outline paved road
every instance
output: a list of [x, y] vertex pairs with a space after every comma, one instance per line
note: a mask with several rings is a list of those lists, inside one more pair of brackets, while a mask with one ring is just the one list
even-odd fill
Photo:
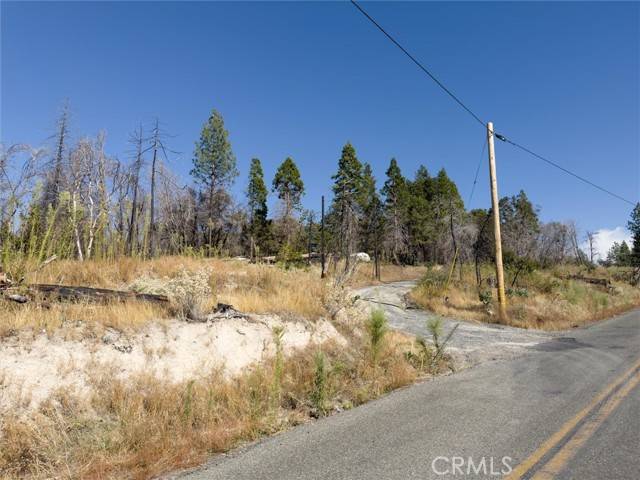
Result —
[[486, 363], [453, 375], [424, 382], [395, 392], [363, 406], [308, 424], [213, 460], [202, 468], [179, 477], [191, 480], [231, 479], [236, 480], [342, 479], [347, 480], [494, 478], [525, 479], [637, 480], [640, 476], [640, 310], [616, 318], [529, 345], [527, 355]]

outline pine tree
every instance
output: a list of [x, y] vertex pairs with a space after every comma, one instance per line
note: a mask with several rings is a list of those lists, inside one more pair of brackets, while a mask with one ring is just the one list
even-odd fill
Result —
[[42, 197], [42, 206], [41, 210], [45, 211], [50, 204], [55, 209], [58, 203], [60, 195], [63, 189], [65, 178], [65, 166], [64, 164], [65, 156], [68, 152], [70, 110], [68, 100], [63, 105], [62, 111], [57, 123], [57, 130], [55, 143], [55, 154], [51, 161], [49, 174], [47, 174]]
[[385, 210], [387, 229], [387, 243], [392, 255], [393, 260], [396, 264], [400, 263], [400, 256], [406, 252], [407, 242], [406, 202], [407, 194], [407, 184], [406, 180], [403, 176], [395, 158], [392, 158], [389, 167], [386, 172], [387, 179], [382, 189], [382, 193], [385, 198]]
[[439, 258], [438, 253], [444, 249], [445, 242], [448, 230], [451, 236], [453, 245], [453, 250], [450, 255], [455, 257], [455, 251], [457, 247], [457, 243], [455, 235], [455, 224], [460, 222], [460, 218], [464, 211], [464, 204], [461, 198], [455, 182], [449, 178], [444, 167], [438, 173], [436, 177], [432, 179], [433, 205], [433, 225], [434, 235], [436, 242], [434, 246], [434, 260], [437, 262]]
[[631, 250], [624, 239], [620, 245], [620, 248], [617, 254], [616, 264], [623, 266], [627, 266], [631, 265], [632, 258], [631, 255]]
[[264, 180], [264, 175], [260, 160], [257, 158], [252, 158], [249, 174], [249, 182], [247, 190], [249, 217], [250, 249], [250, 256], [253, 257], [256, 253], [256, 246], [263, 251], [268, 230], [267, 215], [268, 214], [267, 201], [268, 192]]
[[286, 245], [290, 246], [295, 221], [294, 216], [294, 212], [300, 208], [301, 197], [304, 193], [304, 184], [301, 178], [300, 173], [293, 159], [288, 156], [278, 168], [272, 184], [272, 191], [277, 192], [278, 197], [282, 204], [282, 223], [284, 230]]
[[540, 229], [540, 224], [537, 210], [529, 200], [525, 192], [521, 190], [517, 196], [507, 197], [503, 197], [499, 203], [500, 209], [501, 223], [503, 234], [503, 241], [505, 248], [517, 256], [522, 257], [528, 256], [534, 248], [537, 234]]
[[358, 222], [360, 215], [359, 209], [363, 183], [362, 172], [362, 165], [357, 158], [354, 147], [348, 142], [343, 148], [338, 164], [338, 172], [331, 177], [334, 181], [333, 191], [334, 195], [332, 209], [335, 213], [335, 218], [337, 230], [338, 248], [345, 260], [345, 270], [349, 267], [350, 257], [356, 246], [358, 231]]
[[412, 248], [417, 252], [421, 252], [422, 260], [426, 261], [428, 257], [428, 253], [427, 249], [428, 245], [433, 239], [433, 182], [425, 166], [421, 165], [416, 173], [414, 181], [409, 183], [408, 188], [407, 213], [408, 219], [408, 234]]
[[209, 252], [213, 246], [212, 243], [218, 243], [223, 225], [223, 214], [229, 203], [229, 196], [226, 190], [228, 186], [232, 184], [238, 173], [236, 166], [236, 158], [232, 150], [227, 131], [224, 126], [222, 115], [214, 109], [202, 129], [199, 141], [196, 144], [193, 161], [193, 168], [190, 173], [206, 192], [207, 196], [207, 221]]
[[630, 255], [630, 264], [635, 267], [640, 267], [640, 201], [634, 208], [631, 214], [631, 217], [627, 225], [628, 229], [631, 233], [632, 237], [632, 245]]
[[362, 251], [373, 253], [374, 261], [375, 275], [379, 280], [379, 256], [384, 234], [384, 206], [378, 194], [376, 186], [376, 180], [374, 176], [370, 165], [366, 162], [363, 167], [362, 188], [360, 199], [360, 207], [362, 212], [360, 224], [360, 243]]

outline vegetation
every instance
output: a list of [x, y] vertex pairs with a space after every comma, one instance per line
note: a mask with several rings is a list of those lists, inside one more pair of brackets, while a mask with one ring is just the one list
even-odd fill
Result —
[[[640, 289], [628, 283], [634, 271], [627, 267], [614, 267], [567, 265], [561, 265], [551, 268], [506, 269], [508, 324], [518, 327], [551, 330], [561, 330], [580, 326], [593, 321], [609, 317], [640, 305]], [[491, 293], [491, 289], [486, 280], [494, 278], [495, 270], [492, 264], [483, 264], [479, 267], [482, 284], [478, 286], [476, 274], [470, 267], [464, 269], [461, 278], [454, 278], [446, 289], [447, 272], [440, 268], [431, 268], [411, 294], [412, 300], [421, 307], [447, 317], [487, 322], [497, 322], [497, 300]]]
[[[140, 125], [131, 136], [132, 154], [128, 164], [106, 154], [106, 135], [71, 140], [69, 108], [64, 106], [50, 152], [20, 144], [3, 149], [0, 156], [0, 268], [9, 279], [19, 283], [45, 278], [52, 266], [33, 276], [49, 258], [57, 258], [53, 265], [68, 265], [71, 259], [90, 264], [86, 269], [74, 267], [68, 270], [87, 271], [100, 264], [106, 270], [161, 256], [175, 267], [176, 257], [205, 259], [244, 256], [257, 263], [269, 255], [285, 267], [309, 267], [301, 253], [319, 252], [320, 232], [315, 213], [301, 208], [305, 190], [301, 171], [290, 156], [275, 170], [271, 186], [280, 203], [276, 213], [269, 216], [267, 183], [260, 159], [251, 159], [245, 202], [230, 195], [229, 188], [238, 175], [235, 157], [222, 115], [214, 109], [204, 124], [193, 154], [192, 182], [184, 184], [167, 170], [165, 163], [172, 150], [166, 144], [169, 137], [156, 120], [148, 132]], [[490, 267], [495, 249], [489, 209], [466, 210], [458, 189], [443, 168], [433, 177], [425, 166], [420, 166], [412, 180], [404, 175], [396, 158], [391, 159], [380, 191], [370, 165], [359, 160], [353, 145], [346, 143], [339, 157], [333, 180], [333, 199], [325, 220], [325, 250], [330, 270], [336, 272], [339, 261], [346, 271], [355, 252], [366, 252], [375, 260], [367, 281], [380, 278], [380, 261], [399, 265], [446, 265], [446, 273], [427, 276], [418, 295], [424, 305], [435, 305], [454, 279], [453, 289], [469, 291], [465, 308], [492, 311], [494, 280]], [[536, 276], [554, 278], [547, 270], [556, 266], [593, 271], [598, 263], [594, 249], [594, 233], [586, 232], [587, 252], [580, 247], [583, 243], [573, 223], [542, 222], [536, 208], [523, 190], [516, 195], [500, 199], [504, 259], [510, 292], [537, 291], [526, 283]], [[241, 295], [222, 296], [246, 311], [272, 310], [299, 312], [312, 317], [322, 314], [320, 293], [312, 301], [301, 298], [306, 292], [298, 284], [318, 292], [291, 272], [290, 292], [270, 297], [254, 287]], [[640, 280], [640, 204], [634, 210], [628, 225], [633, 237], [632, 244], [615, 244], [605, 259], [599, 259], [603, 266], [631, 269], [625, 280], [636, 285]], [[91, 278], [75, 279], [70, 271], [50, 281], [94, 285], [101, 282]], [[252, 275], [275, 276], [266, 270], [250, 269]], [[629, 302], [608, 299], [607, 304], [618, 307]], [[132, 280], [111, 286], [130, 289]], [[473, 265], [475, 279], [469, 281], [468, 265]], [[534, 314], [544, 324], [545, 313]], [[201, 308], [194, 304], [186, 310]], [[519, 322], [528, 326], [532, 320]]]
[[[244, 256], [254, 259], [277, 254], [290, 260], [306, 250], [318, 251], [320, 243], [316, 212], [302, 210], [302, 200], [305, 192], [302, 172], [290, 156], [273, 173], [272, 190], [281, 204], [270, 218], [265, 173], [258, 158], [251, 159], [245, 200], [233, 198], [228, 189], [239, 175], [235, 157], [222, 115], [214, 109], [204, 124], [193, 154], [192, 182], [184, 182], [167, 169], [170, 136], [160, 128], [158, 119], [148, 129], [138, 125], [131, 136], [132, 154], [128, 163], [108, 155], [106, 134], [71, 141], [69, 108], [64, 107], [51, 148], [35, 148], [25, 145], [3, 146], [0, 158], [0, 258], [5, 272], [16, 259], [41, 262], [55, 254], [59, 259], [98, 260], [130, 256], [148, 258], [163, 255]], [[364, 251], [376, 260], [404, 264], [480, 263], [492, 260], [492, 231], [486, 226], [489, 210], [466, 211], [458, 189], [443, 168], [433, 177], [425, 166], [419, 166], [413, 179], [405, 177], [396, 158], [391, 159], [382, 188], [378, 191], [371, 166], [359, 160], [353, 145], [347, 142], [342, 150], [333, 179], [333, 199], [325, 222], [326, 252], [334, 263], [341, 259], [347, 269], [352, 253]], [[541, 223], [537, 210], [524, 192], [500, 200], [505, 248], [517, 258], [531, 258], [543, 266], [565, 262], [582, 263], [596, 261], [580, 249], [581, 242], [573, 225], [555, 222]], [[628, 263], [640, 246], [633, 244], [628, 257], [624, 246], [618, 246], [607, 261], [616, 264]]]
[[[333, 199], [324, 223], [329, 276], [320, 279], [319, 268], [301, 255], [320, 249], [320, 231], [315, 212], [301, 208], [305, 189], [302, 172], [289, 156], [275, 170], [269, 193], [260, 159], [251, 159], [245, 200], [233, 198], [229, 189], [239, 174], [229, 135], [221, 114], [214, 109], [204, 124], [193, 154], [192, 182], [181, 180], [167, 169], [170, 136], [155, 121], [151, 127], [137, 126], [131, 136], [131, 157], [126, 163], [107, 153], [105, 134], [71, 141], [69, 108], [64, 106], [50, 150], [21, 145], [3, 147], [0, 153], [0, 289], [9, 282], [22, 288], [37, 283], [80, 285], [168, 295], [167, 306], [136, 302], [93, 304], [37, 301], [19, 305], [0, 295], [0, 338], [22, 329], [51, 332], [68, 322], [83, 321], [97, 331], [104, 328], [135, 329], [148, 322], [177, 317], [198, 319], [220, 301], [246, 313], [270, 313], [315, 320], [322, 317], [334, 319], [349, 306], [347, 288], [377, 281], [403, 280], [421, 274], [423, 279], [411, 295], [416, 304], [445, 316], [482, 321], [494, 320], [494, 241], [488, 208], [467, 211], [456, 185], [443, 168], [434, 177], [421, 165], [413, 177], [405, 177], [396, 158], [391, 159], [380, 190], [370, 165], [360, 160], [351, 142], [342, 147], [333, 179]], [[357, 405], [427, 374], [435, 374], [450, 367], [445, 348], [455, 330], [445, 333], [437, 319], [428, 325], [433, 341], [413, 340], [388, 329], [383, 311], [375, 311], [361, 324], [345, 330], [347, 345], [325, 344], [284, 356], [282, 328], [273, 329], [274, 359], [246, 370], [237, 378], [225, 378], [220, 371], [204, 372], [197, 379], [174, 383], [144, 374], [124, 381], [105, 366], [93, 369], [90, 392], [60, 391], [29, 415], [7, 414], [0, 427], [0, 476], [109, 478], [126, 477], [142, 478], [201, 461], [207, 455], [334, 411]], [[628, 226], [633, 242], [616, 244], [599, 266], [589, 232], [587, 253], [573, 223], [544, 222], [524, 191], [500, 200], [510, 324], [525, 328], [568, 329], [640, 304], [640, 204], [634, 208]], [[374, 264], [357, 268], [352, 256], [360, 251], [371, 255]], [[275, 214], [267, 208], [270, 193], [280, 201]]]
[[311, 348], [255, 366], [236, 378], [225, 379], [219, 371], [205, 372], [198, 379], [175, 383], [146, 375], [123, 381], [106, 366], [92, 369], [92, 384], [88, 396], [62, 389], [30, 415], [10, 414], [3, 420], [0, 436], [0, 477], [67, 478], [148, 478], [174, 468], [197, 464], [213, 453], [225, 451], [243, 442], [276, 432], [332, 411], [351, 408], [394, 389], [413, 382], [418, 376], [448, 369], [448, 359], [441, 359], [432, 367], [431, 357], [422, 367], [409, 359], [415, 358], [414, 347], [409, 339], [396, 333], [384, 335], [385, 341], [379, 345], [374, 365], [371, 355], [369, 338], [351, 338], [348, 346], [325, 344], [320, 352]]

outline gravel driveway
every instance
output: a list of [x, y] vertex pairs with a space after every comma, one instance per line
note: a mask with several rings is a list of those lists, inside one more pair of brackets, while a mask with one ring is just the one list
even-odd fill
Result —
[[[528, 330], [501, 325], [443, 318], [445, 336], [457, 323], [459, 325], [449, 344], [449, 353], [453, 355], [459, 368], [475, 365], [486, 361], [509, 358], [540, 349], [539, 345], [563, 335], [563, 333]], [[362, 288], [354, 291], [360, 298], [359, 302], [363, 308], [376, 309], [383, 309], [386, 313], [390, 327], [417, 336], [421, 336], [428, 339], [429, 335], [426, 326], [427, 321], [436, 315], [429, 312], [408, 308], [404, 299], [405, 295], [415, 286], [416, 281], [403, 281]]]

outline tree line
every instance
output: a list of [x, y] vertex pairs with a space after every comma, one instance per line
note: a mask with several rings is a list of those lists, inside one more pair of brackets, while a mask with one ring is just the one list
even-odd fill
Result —
[[[493, 260], [494, 243], [490, 209], [466, 209], [458, 188], [444, 168], [433, 174], [422, 164], [411, 178], [404, 175], [396, 158], [391, 158], [380, 186], [370, 164], [359, 160], [355, 147], [347, 141], [338, 156], [332, 187], [333, 196], [321, 228], [318, 212], [302, 208], [305, 187], [302, 174], [293, 157], [282, 160], [268, 186], [260, 159], [251, 159], [244, 199], [234, 199], [229, 190], [240, 174], [222, 115], [214, 109], [203, 126], [193, 152], [192, 182], [184, 183], [167, 167], [171, 138], [159, 121], [134, 129], [129, 138], [129, 157], [126, 162], [105, 153], [106, 134], [71, 141], [69, 108], [63, 108], [50, 152], [25, 145], [3, 146], [0, 158], [0, 240], [3, 265], [17, 256], [42, 261], [54, 254], [61, 258], [109, 258], [177, 254], [245, 256], [255, 259], [273, 255], [286, 262], [294, 262], [306, 251], [319, 252], [322, 232], [329, 261], [344, 259], [347, 269], [354, 253], [364, 251], [376, 259], [401, 264], [432, 263], [479, 264]], [[574, 223], [542, 222], [537, 209], [522, 190], [516, 195], [499, 200], [506, 267], [523, 268], [528, 261], [544, 266], [567, 262], [594, 263], [594, 256], [582, 250], [579, 235]], [[640, 206], [635, 207], [629, 226], [634, 238], [632, 246], [615, 244], [604, 264], [640, 265]], [[269, 194], [278, 199], [274, 213], [268, 210]]]

